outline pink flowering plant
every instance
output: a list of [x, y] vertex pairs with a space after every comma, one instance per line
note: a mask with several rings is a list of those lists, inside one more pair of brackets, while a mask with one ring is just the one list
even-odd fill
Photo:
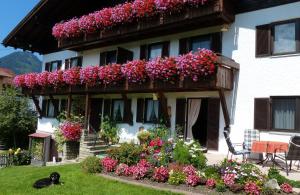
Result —
[[67, 84], [72, 86], [80, 84], [80, 68], [76, 67], [73, 67], [73, 68], [66, 70], [63, 72], [63, 81]]
[[154, 172], [152, 177], [154, 181], [161, 182], [166, 182], [168, 180], [169, 176], [169, 171], [167, 167], [165, 167], [161, 166], [161, 167], [156, 168], [155, 167]]
[[18, 75], [14, 77], [13, 83], [15, 87], [25, 87], [25, 75]]
[[158, 58], [151, 60], [146, 64], [146, 70], [148, 75], [151, 80], [169, 81], [170, 82], [175, 81], [178, 75], [178, 71], [176, 63], [175, 58], [172, 57], [168, 58], [159, 58], [158, 56]]
[[99, 68], [98, 66], [87, 66], [87, 67], [80, 69], [80, 80], [81, 84], [86, 84], [88, 86], [95, 86], [98, 80], [98, 76]]
[[150, 170], [151, 172], [152, 165], [144, 159], [142, 159], [137, 165], [133, 166], [132, 167], [132, 175], [134, 179], [139, 180], [144, 178], [149, 175]]
[[121, 24], [129, 22], [133, 19], [132, 8], [132, 3], [127, 2], [123, 4], [120, 4], [114, 7], [113, 10], [111, 17], [111, 18], [113, 25]]
[[247, 182], [244, 187], [244, 189], [247, 194], [256, 195], [260, 195], [261, 188], [260, 190], [260, 188], [256, 183], [252, 182]]
[[122, 72], [125, 76], [127, 79], [129, 83], [140, 83], [145, 82], [148, 78], [148, 76], [146, 70], [146, 62], [143, 60], [135, 60], [128, 62], [122, 66]]
[[109, 157], [106, 157], [102, 159], [101, 162], [103, 169], [107, 172], [112, 172], [116, 169], [118, 162], [118, 161]]
[[183, 167], [183, 171], [187, 176], [190, 175], [197, 175], [197, 169], [192, 165], [188, 165]]
[[97, 30], [96, 22], [95, 17], [95, 15], [93, 14], [87, 14], [89, 15], [85, 15], [81, 17], [78, 21], [78, 23], [80, 30], [84, 33], [90, 34], [96, 32]]
[[111, 8], [105, 8], [99, 11], [97, 11], [93, 14], [94, 16], [97, 28], [102, 29], [104, 29], [112, 26], [113, 22], [112, 21], [112, 17], [113, 9]]
[[280, 188], [282, 192], [287, 193], [293, 193], [293, 189], [291, 185], [287, 183], [282, 183], [284, 184], [280, 185]]
[[32, 89], [37, 86], [37, 79], [36, 81], [37, 77], [37, 73], [28, 73], [30, 74], [26, 74], [24, 79], [25, 83], [25, 86], [31, 89]]
[[187, 175], [186, 182], [187, 185], [191, 186], [195, 187], [194, 186], [198, 185], [200, 181], [200, 177], [199, 176], [195, 174], [196, 175]]
[[[126, 164], [122, 163], [120, 164], [116, 167], [115, 174], [119, 176], [127, 176], [128, 173], [127, 172], [129, 168], [130, 167]], [[126, 171], [126, 175], [125, 173]]]
[[57, 88], [63, 85], [64, 84], [63, 75], [63, 71], [61, 70], [57, 70], [53, 72], [49, 72], [48, 75], [48, 81], [49, 85], [55, 88]]
[[80, 137], [81, 137], [82, 129], [82, 124], [78, 122], [64, 121], [65, 122], [61, 123], [59, 127], [64, 137], [67, 141], [79, 141]]
[[230, 173], [232, 174], [225, 174], [222, 178], [225, 185], [229, 187], [233, 185], [234, 183], [235, 185], [235, 180], [236, 174]]
[[208, 179], [207, 178], [206, 186], [209, 188], [213, 189], [216, 185], [216, 180], [212, 178]]
[[49, 72], [45, 71], [44, 72], [37, 74], [36, 79], [37, 83], [40, 87], [44, 87], [43, 88], [48, 86], [49, 84], [48, 80]]
[[116, 84], [121, 82], [124, 81], [124, 76], [122, 73], [121, 69], [121, 65], [119, 64], [110, 64], [112, 65], [102, 66], [99, 69], [99, 70], [98, 74], [100, 82], [106, 85], [112, 84]]

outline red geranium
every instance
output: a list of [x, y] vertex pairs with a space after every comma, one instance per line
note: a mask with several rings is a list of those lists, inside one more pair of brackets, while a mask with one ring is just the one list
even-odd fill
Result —
[[95, 19], [94, 14], [91, 14], [83, 16], [78, 20], [78, 23], [80, 30], [84, 32], [85, 33], [94, 33], [97, 29], [96, 23]]
[[80, 84], [80, 68], [76, 67], [73, 67], [73, 68], [66, 70], [63, 72], [63, 81], [67, 84], [72, 85], [76, 85]]
[[117, 166], [118, 162], [118, 161], [109, 157], [106, 157], [102, 159], [101, 162], [102, 165], [104, 170], [107, 172], [113, 172]]
[[164, 167], [159, 167], [154, 169], [153, 177], [152, 177], [154, 181], [161, 182], [166, 182], [168, 180], [169, 176], [169, 172], [168, 168]]
[[81, 69], [80, 72], [80, 76], [81, 84], [87, 84], [89, 86], [94, 86], [96, 83], [98, 79], [98, 77], [99, 67], [97, 66], [88, 66], [86, 67]]
[[101, 83], [108, 85], [109, 84], [116, 84], [121, 81], [124, 80], [124, 75], [122, 73], [121, 69], [121, 65], [117, 64], [111, 64], [113, 65], [101, 66], [99, 69], [98, 75]]
[[132, 18], [133, 18], [132, 9], [132, 3], [127, 3], [129, 2], [122, 4], [121, 4], [114, 7], [111, 15], [111, 19], [114, 24], [126, 23], [131, 22]]
[[76, 37], [80, 35], [82, 33], [79, 26], [78, 19], [74, 18], [64, 23], [63, 28], [63, 35], [68, 38], [71, 37]]
[[94, 13], [93, 14], [93, 15], [95, 19], [96, 25], [99, 29], [103, 29], [109, 27], [113, 24], [113, 22], [111, 18], [113, 10], [112, 8], [105, 8], [101, 10]]
[[167, 58], [159, 58], [159, 57], [155, 59], [150, 61], [146, 64], [146, 69], [147, 73], [151, 80], [172, 81], [173, 81], [176, 79], [178, 71], [176, 63], [175, 58], [171, 57]]
[[52, 87], [56, 88], [63, 84], [64, 83], [63, 78], [63, 71], [59, 70], [53, 72], [49, 72], [48, 77], [48, 81], [49, 85], [54, 86]]
[[33, 89], [37, 84], [37, 79], [36, 81], [37, 75], [37, 73], [28, 73], [30, 74], [25, 74], [25, 83], [26, 87], [31, 88], [29, 89]]
[[15, 76], [14, 80], [13, 81], [13, 85], [14, 83], [15, 87], [24, 87], [25, 85], [25, 75], [23, 74], [24, 75], [19, 75]]
[[133, 12], [137, 18], [140, 18], [147, 17], [151, 16], [155, 14], [155, 4], [154, 0], [135, 0], [132, 4]]
[[37, 74], [36, 81], [37, 79], [37, 84], [42, 87], [44, 87], [48, 86], [49, 82], [48, 83], [48, 78], [49, 72], [45, 71], [44, 72]]
[[143, 60], [132, 60], [134, 61], [127, 62], [127, 63], [123, 65], [122, 69], [122, 73], [123, 73], [130, 83], [141, 83], [146, 81], [148, 77], [146, 71], [146, 62]]
[[65, 121], [65, 122], [60, 125], [60, 128], [66, 140], [71, 141], [78, 141], [80, 139], [82, 131], [82, 125], [81, 123]]
[[281, 190], [285, 193], [293, 193], [293, 189], [291, 185], [287, 183], [282, 183], [284, 184], [280, 185]]

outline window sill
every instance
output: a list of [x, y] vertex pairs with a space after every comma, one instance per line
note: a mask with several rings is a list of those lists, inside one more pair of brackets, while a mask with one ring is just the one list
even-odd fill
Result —
[[260, 130], [260, 132], [261, 132], [277, 135], [292, 135], [299, 134], [300, 136], [300, 131], [298, 130]]
[[256, 56], [257, 59], [270, 58], [270, 59], [274, 58], [278, 58], [291, 57], [295, 57], [300, 56], [300, 52], [295, 52], [297, 53], [292, 53], [278, 54], [268, 55]]

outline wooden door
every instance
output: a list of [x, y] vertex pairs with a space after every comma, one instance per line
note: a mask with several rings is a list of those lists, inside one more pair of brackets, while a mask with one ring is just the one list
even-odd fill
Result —
[[91, 106], [90, 110], [89, 123], [90, 131], [92, 134], [93, 130], [97, 132], [99, 131], [101, 123], [102, 107], [103, 99], [91, 99], [91, 103], [90, 106]]
[[211, 150], [218, 150], [219, 136], [219, 125], [220, 107], [220, 99], [218, 98], [209, 98], [208, 101], [207, 120], [207, 148]]

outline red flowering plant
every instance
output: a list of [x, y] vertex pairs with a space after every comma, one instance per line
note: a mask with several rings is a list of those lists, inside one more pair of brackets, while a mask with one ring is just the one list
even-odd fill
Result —
[[61, 70], [57, 70], [53, 72], [49, 72], [48, 77], [48, 81], [49, 85], [55, 87], [53, 88], [58, 88], [60, 86], [64, 84], [63, 75], [63, 71]]
[[129, 3], [127, 2], [123, 4], [120, 4], [114, 7], [111, 15], [111, 19], [114, 25], [126, 23], [131, 22], [133, 18], [132, 7], [132, 3]]
[[193, 53], [191, 52], [187, 54], [180, 56], [176, 58], [177, 64], [180, 71], [182, 77], [186, 78], [187, 77], [191, 78], [192, 80], [196, 82], [201, 78], [209, 76], [215, 73], [215, 69], [217, 58], [216, 54], [211, 51], [212, 50], [203, 49], [199, 49], [197, 52]]
[[104, 170], [107, 172], [112, 172], [116, 169], [118, 162], [118, 161], [109, 157], [106, 157], [102, 159], [101, 162], [102, 165]]
[[170, 82], [175, 81], [178, 75], [178, 71], [176, 63], [175, 58], [171, 57], [167, 58], [157, 58], [150, 61], [146, 64], [146, 70], [149, 77], [152, 80], [168, 81]]
[[[127, 164], [122, 163], [117, 166], [115, 171], [116, 175], [121, 176], [127, 176], [129, 167]], [[127, 173], [127, 174], [126, 175], [125, 172]]]
[[64, 137], [67, 141], [79, 141], [80, 137], [81, 137], [82, 129], [82, 124], [78, 122], [64, 121], [65, 122], [61, 123], [59, 127]]
[[24, 77], [25, 81], [24, 79], [25, 83], [25, 86], [31, 89], [32, 89], [37, 86], [37, 82], [36, 77], [37, 79], [37, 73], [27, 73], [29, 74], [25, 74], [25, 79]]
[[159, 153], [161, 149], [162, 145], [163, 147], [163, 143], [162, 139], [161, 139], [158, 137], [150, 141], [149, 146], [150, 147], [153, 149], [154, 153]]
[[62, 22], [60, 23], [55, 24], [53, 28], [52, 29], [52, 34], [55, 38], [60, 39], [65, 37], [64, 32], [64, 25], [66, 25]]
[[73, 67], [73, 68], [66, 70], [63, 72], [63, 80], [66, 84], [74, 86], [80, 84], [80, 68], [76, 67]]
[[112, 84], [116, 84], [122, 81], [124, 81], [124, 75], [122, 73], [121, 69], [121, 65], [117, 64], [110, 64], [112, 65], [102, 66], [99, 69], [98, 75], [101, 83], [105, 84], [106, 85]]
[[185, 2], [184, 0], [155, 0], [156, 9], [162, 12], [172, 11], [172, 12], [180, 10], [183, 6]]
[[139, 19], [140, 18], [149, 17], [154, 15], [155, 13], [156, 8], [155, 7], [155, 1], [153, 0], [136, 0], [132, 3], [132, 7], [134, 15]]
[[99, 68], [98, 66], [87, 66], [87, 67], [80, 69], [80, 78], [81, 84], [87, 84], [87, 86], [95, 86], [98, 80], [98, 76]]
[[128, 62], [122, 66], [122, 73], [124, 74], [127, 79], [129, 83], [140, 83], [145, 82], [148, 78], [146, 70], [146, 62], [143, 60], [134, 60], [129, 62]]
[[200, 177], [196, 174], [194, 175], [187, 175], [186, 180], [186, 184], [190, 186], [194, 186], [193, 187], [199, 184], [200, 180]]
[[25, 75], [24, 74], [22, 75], [18, 75], [14, 77], [13, 83], [15, 87], [24, 87], [25, 85]]
[[37, 83], [40, 87], [44, 87], [43, 88], [48, 86], [49, 85], [48, 78], [49, 73], [48, 71], [44, 71], [44, 72], [37, 74], [36, 79]]
[[227, 173], [229, 174], [225, 174], [222, 178], [225, 185], [229, 187], [235, 184], [235, 179], [237, 175], [232, 173]]
[[67, 38], [77, 37], [82, 34], [82, 30], [81, 32], [79, 25], [78, 20], [77, 18], [74, 18], [64, 23], [63, 30], [63, 35]]
[[102, 29], [106, 29], [104, 28], [112, 27], [110, 26], [114, 23], [113, 22], [111, 18], [113, 10], [112, 8], [105, 8], [99, 11], [97, 11], [93, 13], [95, 20], [95, 21], [97, 28]]
[[287, 183], [283, 183], [282, 185], [280, 185], [281, 192], [282, 191], [285, 193], [293, 193], [293, 189], [291, 185]]
[[183, 171], [187, 176], [190, 175], [197, 175], [197, 169], [192, 165], [188, 165], [183, 167]]
[[155, 167], [154, 172], [152, 177], [154, 181], [161, 182], [166, 182], [168, 180], [169, 176], [169, 172], [168, 168], [162, 166], [157, 168], [156, 169]]
[[93, 14], [88, 14], [90, 15], [85, 15], [81, 17], [78, 21], [78, 23], [80, 30], [84, 32], [84, 33], [88, 33], [88, 34], [96, 32], [97, 28], [95, 19], [95, 15]]
[[247, 182], [244, 187], [244, 191], [248, 194], [255, 195], [259, 195], [261, 190], [260, 188], [256, 183], [252, 182]]
[[211, 179], [207, 179], [206, 184], [207, 187], [213, 189], [216, 185], [216, 183], [215, 179], [209, 178]]
[[142, 159], [137, 165], [133, 166], [132, 167], [131, 169], [133, 178], [137, 180], [143, 179], [144, 178], [149, 175], [152, 168], [152, 165], [144, 159]]

